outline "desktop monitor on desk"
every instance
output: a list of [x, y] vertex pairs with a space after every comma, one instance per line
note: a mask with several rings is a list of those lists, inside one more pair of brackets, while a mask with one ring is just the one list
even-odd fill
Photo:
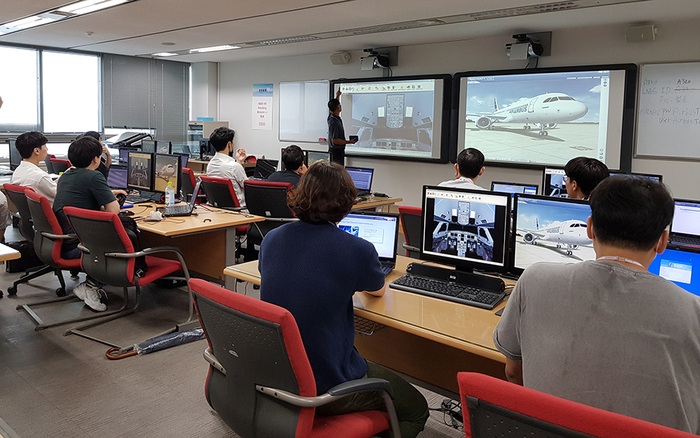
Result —
[[423, 186], [423, 208], [420, 258], [448, 265], [456, 266], [458, 270], [469, 271], [475, 268], [491, 271], [506, 272], [508, 265], [508, 241], [510, 194], [463, 189], [429, 186]]
[[145, 153], [155, 153], [156, 151], [156, 144], [155, 140], [142, 140], [141, 145], [141, 151]]
[[136, 152], [129, 152], [128, 157], [128, 164], [127, 187], [130, 189], [153, 192], [154, 159], [152, 153]]
[[538, 185], [530, 184], [511, 183], [505, 182], [495, 182], [495, 181], [491, 183], [491, 191], [506, 193], [511, 193], [511, 211], [514, 207], [514, 194], [527, 194], [536, 195], [538, 190]]
[[656, 174], [650, 174], [634, 173], [630, 173], [614, 170], [616, 171], [610, 171], [610, 176], [626, 175], [627, 176], [639, 176], [648, 178], [658, 182], [663, 182], [663, 179], [662, 175]]
[[309, 150], [305, 151], [306, 155], [306, 161], [307, 167], [312, 165], [317, 162], [320, 161], [330, 162], [330, 153], [327, 151], [313, 151]]
[[128, 163], [128, 153], [131, 151], [137, 151], [140, 149], [134, 148], [119, 148], [119, 162], [122, 163]]
[[516, 194], [513, 228], [511, 240], [512, 256], [512, 272], [518, 274], [534, 263], [542, 261], [569, 263], [596, 259], [592, 243], [587, 234], [587, 218], [592, 215], [588, 201], [541, 196]]
[[169, 182], [172, 182], [177, 194], [180, 193], [182, 181], [182, 164], [180, 155], [156, 154], [154, 164], [154, 183], [152, 191], [164, 193]]
[[9, 139], [7, 140], [9, 147], [9, 156], [10, 170], [14, 171], [20, 164], [22, 160], [22, 157], [16, 147], [15, 143], [16, 139]]
[[216, 154], [216, 150], [214, 148], [211, 144], [208, 138], [200, 138], [199, 141], [199, 149], [200, 147], [199, 156], [200, 160], [208, 160]]
[[170, 141], [158, 140], [156, 141], [155, 142], [155, 153], [160, 154], [171, 154], [172, 152], [172, 144]]
[[566, 174], [563, 167], [545, 167], [543, 175], [542, 194], [545, 196], [568, 198], [568, 194], [566, 188], [564, 178]]

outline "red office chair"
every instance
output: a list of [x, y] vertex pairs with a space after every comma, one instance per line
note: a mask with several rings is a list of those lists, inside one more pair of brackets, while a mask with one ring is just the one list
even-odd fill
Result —
[[[19, 230], [22, 237], [33, 245], [35, 233], [32, 223], [32, 218], [25, 192], [29, 191], [34, 192], [29, 188], [13, 184], [4, 184], [4, 189], [8, 197], [17, 209], [20, 216]], [[8, 295], [13, 296], [17, 294], [17, 288], [19, 284], [24, 283], [48, 273], [56, 272], [51, 266], [43, 265], [40, 259], [36, 261], [38, 266], [28, 269], [18, 280], [14, 281], [12, 286], [8, 287]], [[65, 289], [57, 289], [56, 293], [60, 296], [65, 295]]]
[[257, 159], [256, 156], [252, 155], [248, 155], [245, 161], [248, 163], [257, 163]]
[[[243, 438], [264, 437], [301, 437], [367, 438], [391, 427], [395, 437], [399, 437], [398, 423], [390, 394], [390, 383], [382, 379], [361, 379], [344, 383], [333, 388], [323, 395], [316, 396], [316, 384], [296, 322], [290, 312], [281, 307], [233, 292], [199, 279], [190, 281], [199, 320], [210, 346], [204, 352], [205, 359], [211, 364], [205, 387], [205, 395], [210, 405], [238, 436]], [[388, 413], [379, 411], [368, 411], [332, 416], [315, 416], [315, 407], [329, 403], [343, 396], [369, 390], [382, 390]]]
[[[215, 207], [230, 210], [238, 211], [242, 210], [231, 179], [205, 176], [201, 176], [200, 179], [202, 183], [201, 185], [207, 195], [208, 203]], [[247, 225], [236, 227], [236, 232], [241, 235], [247, 233]]]
[[[108, 318], [69, 330], [66, 334], [74, 334], [115, 347], [120, 346], [89, 336], [81, 331], [135, 312], [139, 305], [140, 287], [160, 278], [182, 278], [189, 281], [189, 274], [180, 250], [175, 247], [163, 247], [149, 248], [136, 252], [130, 239], [118, 215], [109, 212], [95, 211], [71, 207], [64, 207], [64, 212], [80, 241], [79, 247], [82, 251], [81, 265], [86, 273], [96, 281], [109, 285], [124, 288], [124, 304], [120, 309], [102, 313], [101, 316], [110, 315]], [[143, 277], [138, 276], [135, 267], [135, 258], [145, 256], [147, 271]], [[134, 305], [130, 308], [128, 289], [131, 285], [136, 287], [136, 300]], [[190, 301], [188, 320], [179, 326], [192, 325], [193, 316], [193, 305]], [[170, 260], [151, 256], [160, 253], [169, 253], [178, 259]], [[177, 271], [183, 271], [184, 277], [167, 277]]]
[[592, 436], [603, 438], [651, 438], [666, 437], [673, 438], [698, 437], [689, 433], [592, 407], [530, 389], [489, 376], [476, 373], [461, 372], [457, 375], [465, 421], [464, 424], [465, 436], [483, 438], [509, 436], [585, 437]]
[[422, 211], [422, 207], [398, 206], [405, 241], [403, 245], [404, 248], [408, 257], [418, 258], [420, 255], [420, 239], [421, 231]]
[[54, 171], [50, 173], [60, 174], [64, 172], [69, 168], [72, 166], [72, 165], [69, 160], [54, 158], [50, 158], [50, 162], [52, 166]]
[[252, 260], [257, 259], [257, 252], [253, 247], [260, 244], [267, 233], [273, 229], [278, 227], [288, 222], [298, 220], [289, 208], [287, 204], [287, 195], [292, 187], [291, 183], [274, 182], [251, 180], [245, 180], [244, 185], [248, 209], [251, 214], [262, 216], [266, 219], [264, 222], [255, 223], [248, 225], [248, 253], [247, 260]]
[[61, 270], [69, 270], [75, 274], [81, 270], [81, 259], [62, 259], [61, 252], [64, 241], [71, 239], [77, 242], [77, 237], [73, 235], [64, 235], [60, 225], [47, 198], [28, 189], [26, 193], [27, 201], [32, 216], [35, 233], [33, 242], [35, 250], [39, 258], [54, 270], [62, 287], [55, 292], [61, 298], [45, 301], [41, 301], [17, 306], [17, 310], [22, 309], [30, 316], [36, 325], [35, 330], [40, 330], [64, 324], [88, 320], [104, 316], [101, 314], [94, 314], [84, 317], [75, 318], [46, 324], [30, 307], [65, 301], [76, 298], [74, 295], [66, 296], [65, 283]]

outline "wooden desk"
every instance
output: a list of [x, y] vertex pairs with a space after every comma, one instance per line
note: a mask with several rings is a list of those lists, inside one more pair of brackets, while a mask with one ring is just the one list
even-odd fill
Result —
[[20, 252], [10, 247], [0, 243], [0, 261], [3, 261], [19, 259], [21, 256]]
[[[492, 339], [493, 332], [500, 318], [494, 314], [505, 306], [505, 300], [491, 311], [389, 288], [388, 284], [403, 275], [409, 263], [419, 261], [398, 255], [396, 269], [387, 276], [384, 296], [380, 298], [357, 292], [354, 297], [355, 315], [374, 322], [374, 334], [367, 336], [356, 336], [355, 345], [363, 357], [398, 371], [453, 394], [459, 393], [455, 374], [460, 371], [474, 371], [505, 379], [505, 357], [496, 349]], [[260, 285], [260, 274], [257, 269], [257, 261], [226, 267], [225, 275]]]
[[366, 200], [354, 205], [353, 208], [355, 210], [374, 209], [377, 211], [381, 211], [383, 207], [404, 201], [402, 198], [384, 197], [380, 197], [370, 196]]
[[196, 216], [166, 218], [159, 222], [145, 222], [139, 219], [139, 216], [149, 217], [151, 211], [155, 211], [156, 205], [152, 203], [136, 204], [131, 210], [135, 213], [134, 217], [142, 231], [140, 238], [143, 247], [164, 246], [178, 246], [182, 252], [189, 270], [223, 281], [227, 288], [232, 289], [236, 280], [224, 276], [223, 271], [226, 266], [235, 264], [235, 247], [236, 227], [250, 223], [264, 221], [263, 217], [251, 215], [245, 215], [216, 208], [199, 206], [196, 210]]

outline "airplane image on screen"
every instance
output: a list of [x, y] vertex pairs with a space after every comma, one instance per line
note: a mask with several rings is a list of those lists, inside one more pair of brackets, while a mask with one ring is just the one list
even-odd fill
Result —
[[579, 220], [569, 220], [562, 222], [555, 222], [543, 228], [539, 228], [539, 220], [536, 219], [536, 230], [520, 229], [516, 230], [523, 236], [523, 241], [533, 245], [537, 245], [537, 240], [557, 242], [557, 248], [561, 248], [563, 245], [567, 245], [566, 255], [572, 255], [572, 250], [577, 250], [579, 246], [592, 244], [592, 240], [587, 237], [587, 226], [586, 222]]
[[547, 129], [552, 129], [559, 123], [576, 120], [587, 114], [588, 110], [586, 105], [563, 93], [545, 93], [529, 99], [522, 100], [511, 106], [499, 109], [497, 101], [494, 97], [494, 112], [490, 114], [482, 114], [468, 113], [467, 117], [478, 117], [475, 123], [478, 129], [493, 129], [493, 124], [497, 122], [508, 123], [524, 123], [524, 129], [530, 129], [530, 124], [540, 125], [539, 136], [548, 136]]

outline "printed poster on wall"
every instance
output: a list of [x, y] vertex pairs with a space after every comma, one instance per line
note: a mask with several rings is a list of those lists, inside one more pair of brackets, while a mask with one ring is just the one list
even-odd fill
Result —
[[272, 111], [273, 89], [273, 84], [254, 84], [252, 107], [252, 129], [263, 130], [272, 130]]

